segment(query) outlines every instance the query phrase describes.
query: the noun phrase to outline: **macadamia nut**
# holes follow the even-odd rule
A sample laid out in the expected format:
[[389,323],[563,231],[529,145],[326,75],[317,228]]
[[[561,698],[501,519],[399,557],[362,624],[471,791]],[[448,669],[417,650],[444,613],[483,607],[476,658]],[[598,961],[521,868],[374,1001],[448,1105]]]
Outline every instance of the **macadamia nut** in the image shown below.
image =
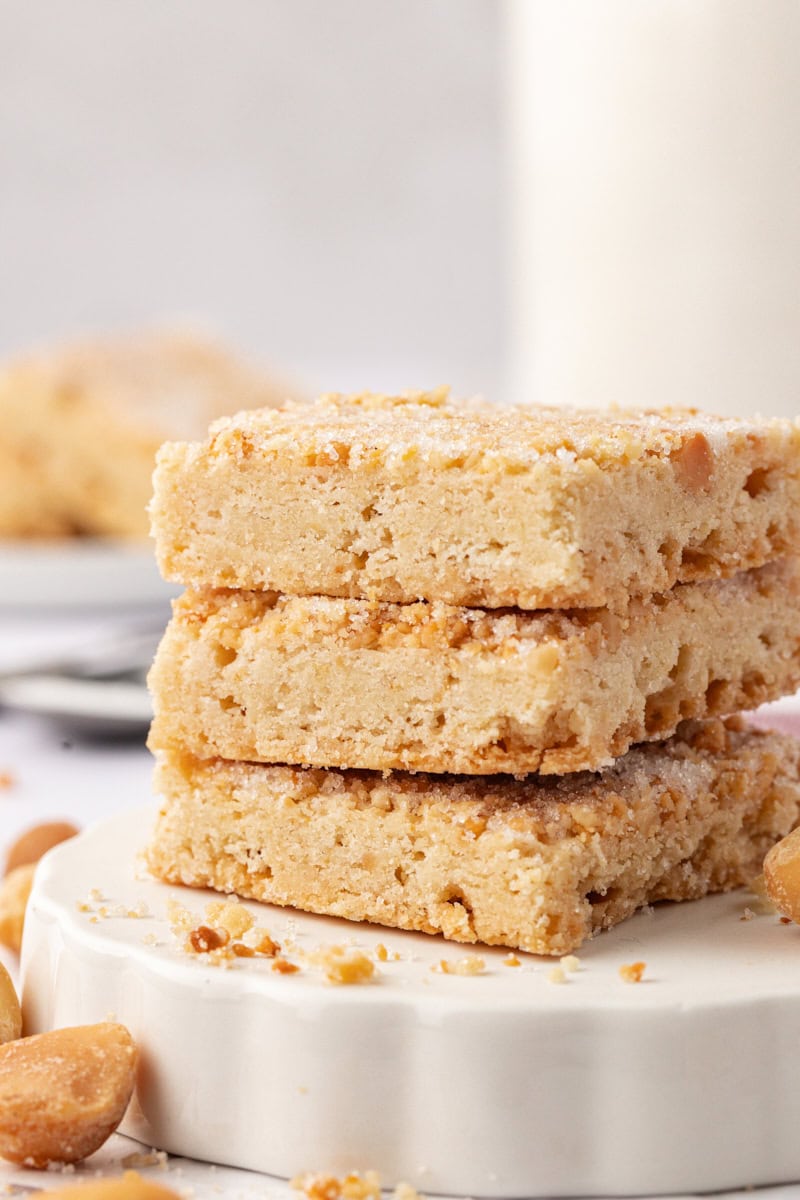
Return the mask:
[[75,836],[80,831],[70,822],[48,822],[39,824],[23,832],[10,847],[6,856],[5,873],[7,875],[20,866],[38,862],[45,853],[56,845]]
[[0,883],[0,943],[18,954],[21,945],[25,913],[33,882],[36,864],[25,864],[14,869]]
[[57,1197],[64,1200],[181,1200],[176,1192],[141,1176],[136,1171],[126,1171],[122,1176],[96,1179],[83,1183],[42,1193],[42,1200],[48,1197]]
[[120,1123],[134,1089],[137,1049],[126,1027],[117,1024],[103,1023],[57,1030],[17,1040],[0,1047],[0,1155],[12,1161],[41,1168],[51,1163],[73,1163],[85,1158],[100,1147]]
[[765,857],[763,870],[767,893],[775,907],[781,914],[800,924],[800,826],[774,846]]
[[11,977],[5,967],[0,962],[0,1045],[19,1038],[22,1030],[22,1021],[20,1005]]

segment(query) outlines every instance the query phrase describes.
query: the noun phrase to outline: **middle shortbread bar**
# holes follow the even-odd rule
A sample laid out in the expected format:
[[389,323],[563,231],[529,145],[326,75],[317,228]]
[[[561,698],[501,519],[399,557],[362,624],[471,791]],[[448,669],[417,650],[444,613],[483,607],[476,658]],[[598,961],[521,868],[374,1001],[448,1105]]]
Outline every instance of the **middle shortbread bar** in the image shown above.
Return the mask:
[[547,774],[600,769],[635,743],[671,736],[681,720],[734,713],[793,691],[800,683],[800,564],[786,559],[727,579],[681,585],[654,597],[632,600],[618,613],[603,609],[538,612],[469,609],[437,603],[396,604],[325,597],[293,597],[272,593],[203,590],[187,592],[177,603],[150,677],[155,707],[150,748],[186,752],[198,758],[473,774],[541,772]]

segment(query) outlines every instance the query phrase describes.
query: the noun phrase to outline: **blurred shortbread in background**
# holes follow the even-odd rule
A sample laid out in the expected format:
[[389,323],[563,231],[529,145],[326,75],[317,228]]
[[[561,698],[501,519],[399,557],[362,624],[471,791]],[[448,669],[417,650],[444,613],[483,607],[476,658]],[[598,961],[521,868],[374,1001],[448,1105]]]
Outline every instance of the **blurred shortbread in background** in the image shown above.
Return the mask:
[[156,450],[164,440],[200,438],[214,418],[244,409],[277,405],[297,390],[246,363],[215,341],[179,331],[154,331],[77,342],[13,359],[0,370],[0,536],[10,538],[93,536],[145,538],[149,530],[146,513]]

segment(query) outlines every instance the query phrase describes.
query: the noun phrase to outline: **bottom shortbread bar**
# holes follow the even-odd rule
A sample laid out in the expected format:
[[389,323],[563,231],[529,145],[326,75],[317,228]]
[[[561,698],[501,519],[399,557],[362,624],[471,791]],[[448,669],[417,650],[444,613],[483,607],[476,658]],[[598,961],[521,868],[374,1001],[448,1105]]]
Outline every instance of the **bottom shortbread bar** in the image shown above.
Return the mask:
[[165,800],[148,851],[150,868],[160,878],[314,912],[443,935],[457,941],[505,945],[534,953],[561,954],[575,949],[596,930],[613,926],[649,901],[694,899],[746,883],[758,872],[766,850],[800,821],[800,742],[776,733],[753,730],[737,719],[688,723],[668,742],[635,748],[605,772],[564,777],[471,777],[310,769],[174,757],[161,760],[156,781]]

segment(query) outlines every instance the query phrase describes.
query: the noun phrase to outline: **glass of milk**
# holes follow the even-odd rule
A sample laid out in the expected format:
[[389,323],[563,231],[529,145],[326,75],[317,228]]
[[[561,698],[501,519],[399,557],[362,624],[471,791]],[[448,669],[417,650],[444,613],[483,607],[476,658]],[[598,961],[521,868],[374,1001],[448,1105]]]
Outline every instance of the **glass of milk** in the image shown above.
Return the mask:
[[512,177],[512,398],[522,401],[587,405],[614,403],[629,406],[692,405],[725,414],[800,415],[800,0],[510,0],[508,12]]

